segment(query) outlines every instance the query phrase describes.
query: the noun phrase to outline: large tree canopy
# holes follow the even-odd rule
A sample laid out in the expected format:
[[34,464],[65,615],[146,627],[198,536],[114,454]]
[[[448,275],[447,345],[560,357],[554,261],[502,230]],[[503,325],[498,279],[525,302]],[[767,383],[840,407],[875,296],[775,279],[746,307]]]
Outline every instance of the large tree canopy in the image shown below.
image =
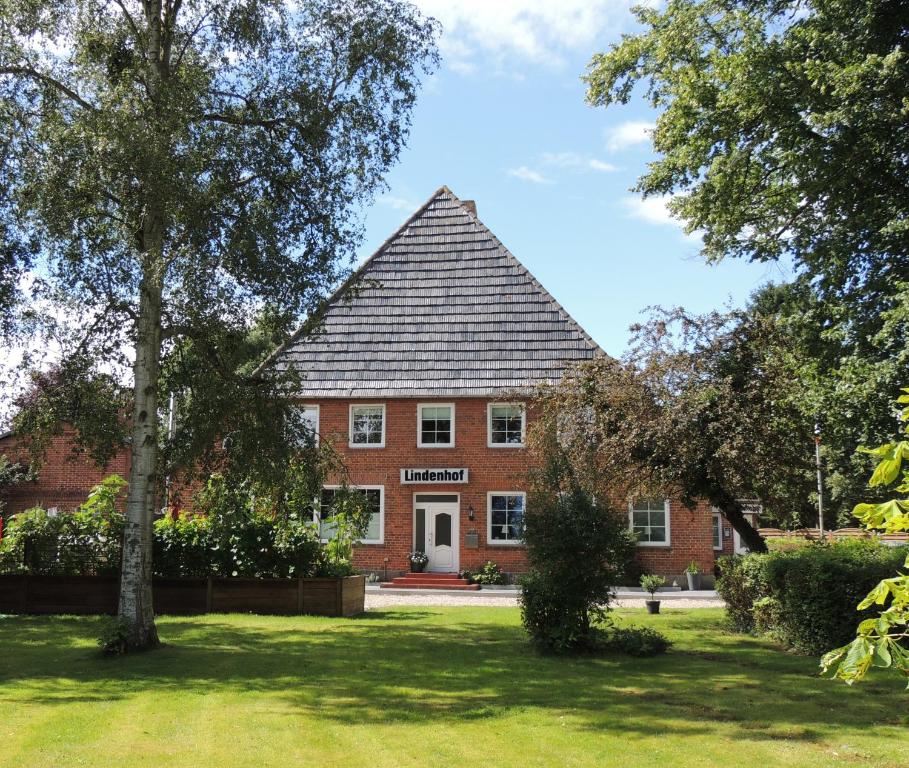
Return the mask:
[[[263,307],[286,324],[311,310],[339,278],[358,235],[355,207],[371,198],[404,143],[421,73],[435,62],[435,23],[421,18],[412,6],[391,0],[340,2],[321,0],[0,0],[0,169],[1,257],[21,267],[40,242],[34,269],[44,307],[66,305],[78,325],[74,353],[111,364],[119,352],[133,355],[132,469],[128,497],[119,614],[131,626],[131,646],[156,642],[151,605],[150,525],[159,480],[158,419],[162,364],[172,373],[169,354],[191,347],[209,366],[209,378],[195,377],[193,386],[219,387],[223,371],[224,345],[246,333]],[[275,394],[275,383],[262,385],[264,395]],[[284,421],[271,411],[271,423],[279,427]],[[0,283],[0,298],[11,291]]]
[[541,418],[530,439],[537,451],[553,433],[582,488],[602,498],[656,494],[673,495],[691,506],[702,498],[720,510],[752,550],[763,551],[765,543],[743,514],[743,500],[758,498],[775,521],[801,523],[810,513],[810,490],[813,484],[811,422],[803,418],[788,340],[772,317],[746,312],[692,316],[681,310],[656,310],[648,322],[636,328],[625,361],[603,357],[577,367],[560,384],[540,392]]
[[704,231],[704,254],[713,261],[729,256],[768,261],[789,254],[816,279],[823,292],[854,302],[856,320],[865,311],[878,309],[893,292],[893,280],[909,276],[909,6],[900,0],[671,0],[657,8],[640,6],[634,11],[644,28],[592,59],[587,77],[589,103],[600,106],[628,102],[637,83],[645,83],[650,103],[660,111],[652,139],[659,155],[637,186],[645,195],[674,194],[669,207],[693,230]]

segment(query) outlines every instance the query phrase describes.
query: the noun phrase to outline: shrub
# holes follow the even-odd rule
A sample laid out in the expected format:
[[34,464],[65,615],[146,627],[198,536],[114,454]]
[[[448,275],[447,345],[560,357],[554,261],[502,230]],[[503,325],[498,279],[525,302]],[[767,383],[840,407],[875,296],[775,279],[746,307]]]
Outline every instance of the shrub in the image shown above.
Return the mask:
[[524,536],[530,568],[522,583],[523,588],[521,602],[523,625],[539,648],[549,652],[566,653],[589,649],[595,646],[597,627],[603,626],[611,595],[611,588],[635,552],[635,544],[622,515],[611,509],[596,505],[588,494],[577,488],[562,493],[536,488],[526,511]]
[[[740,630],[769,633],[788,646],[801,652],[815,654],[845,643],[854,635],[856,605],[880,580],[889,576],[902,565],[906,558],[906,548],[890,548],[874,540],[854,539],[828,544],[818,543],[802,549],[723,559],[718,591],[727,603],[727,609],[733,624]],[[865,619],[874,612],[869,611],[859,616]]]
[[502,585],[507,583],[507,577],[500,569],[497,563],[490,561],[486,561],[480,570],[475,573],[469,573],[469,577],[472,582],[484,585]]
[[34,508],[12,516],[0,541],[0,573],[30,573],[38,575],[94,575],[118,573],[120,564],[120,553],[124,516],[116,509],[116,499],[126,482],[117,475],[110,475],[92,489],[86,501],[71,513],[51,514],[41,508]]
[[620,653],[636,657],[650,657],[664,653],[670,647],[671,643],[663,634],[653,628],[632,626],[625,627],[614,626],[604,631],[601,640],[601,647],[604,651]]
[[753,607],[756,601],[769,595],[769,586],[764,571],[769,555],[756,553],[745,556],[726,556],[719,559],[720,577],[716,583],[716,590],[726,603],[727,615],[734,629],[743,632],[750,632],[755,630]]

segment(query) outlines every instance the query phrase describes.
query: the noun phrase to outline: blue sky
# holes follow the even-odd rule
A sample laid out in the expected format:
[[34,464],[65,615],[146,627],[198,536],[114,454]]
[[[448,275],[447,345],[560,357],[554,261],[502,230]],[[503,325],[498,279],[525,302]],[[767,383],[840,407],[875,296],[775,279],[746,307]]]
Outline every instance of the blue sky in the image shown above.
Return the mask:
[[426,81],[415,112],[409,145],[388,177],[390,188],[366,213],[366,236],[359,258],[367,257],[443,183],[462,199],[476,199],[479,217],[609,353],[620,354],[626,346],[628,326],[641,318],[641,310],[649,305],[682,306],[697,312],[744,303],[752,290],[767,281],[784,279],[788,274],[777,265],[759,265],[730,260],[713,267],[698,256],[699,242],[668,217],[661,200],[642,201],[630,190],[652,156],[646,129],[655,117],[641,96],[628,106],[597,110],[586,106],[581,76],[592,53],[606,48],[632,27],[633,19],[624,0],[561,0],[555,3],[526,0],[417,0],[417,4],[443,23],[441,71]]

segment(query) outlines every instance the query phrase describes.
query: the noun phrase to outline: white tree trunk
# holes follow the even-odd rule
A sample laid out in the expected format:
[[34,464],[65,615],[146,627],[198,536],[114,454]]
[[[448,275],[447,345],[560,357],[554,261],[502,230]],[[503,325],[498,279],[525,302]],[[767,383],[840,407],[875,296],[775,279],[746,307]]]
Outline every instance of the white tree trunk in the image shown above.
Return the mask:
[[132,650],[157,646],[158,640],[154,619],[152,595],[152,525],[156,503],[158,447],[158,414],[157,389],[161,342],[161,288],[158,279],[147,275],[140,289],[140,308],[137,328],[134,370],[134,406],[132,432],[132,460],[124,530],[118,615],[129,624],[128,647]]

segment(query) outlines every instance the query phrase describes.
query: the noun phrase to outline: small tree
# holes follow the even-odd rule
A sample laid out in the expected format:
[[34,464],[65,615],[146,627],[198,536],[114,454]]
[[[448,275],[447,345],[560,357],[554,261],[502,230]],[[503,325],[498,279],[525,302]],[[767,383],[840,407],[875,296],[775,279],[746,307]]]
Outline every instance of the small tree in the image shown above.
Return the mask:
[[[858,626],[856,638],[850,643],[827,653],[821,660],[822,671],[826,672],[835,667],[834,676],[850,685],[863,679],[872,667],[893,668],[909,678],[909,573],[882,580],[858,605],[858,610],[887,606],[877,617],[864,620]],[[886,486],[898,483],[894,489],[901,494],[909,494],[909,440],[904,439],[863,451],[879,459],[869,484],[873,486]],[[873,504],[858,504],[853,513],[867,529],[892,533],[909,531],[909,497]],[[909,388],[904,388],[898,402],[904,405],[900,418],[904,425],[903,432],[909,437]],[[904,565],[909,572],[909,556]]]
[[634,555],[634,541],[627,529],[624,517],[606,504],[598,503],[576,481],[556,442],[550,439],[547,468],[534,476],[525,517],[524,537],[530,568],[522,583],[523,588],[521,600],[523,625],[537,646],[549,652],[568,653],[595,647],[600,630],[604,628],[612,594],[611,589],[620,579]]

